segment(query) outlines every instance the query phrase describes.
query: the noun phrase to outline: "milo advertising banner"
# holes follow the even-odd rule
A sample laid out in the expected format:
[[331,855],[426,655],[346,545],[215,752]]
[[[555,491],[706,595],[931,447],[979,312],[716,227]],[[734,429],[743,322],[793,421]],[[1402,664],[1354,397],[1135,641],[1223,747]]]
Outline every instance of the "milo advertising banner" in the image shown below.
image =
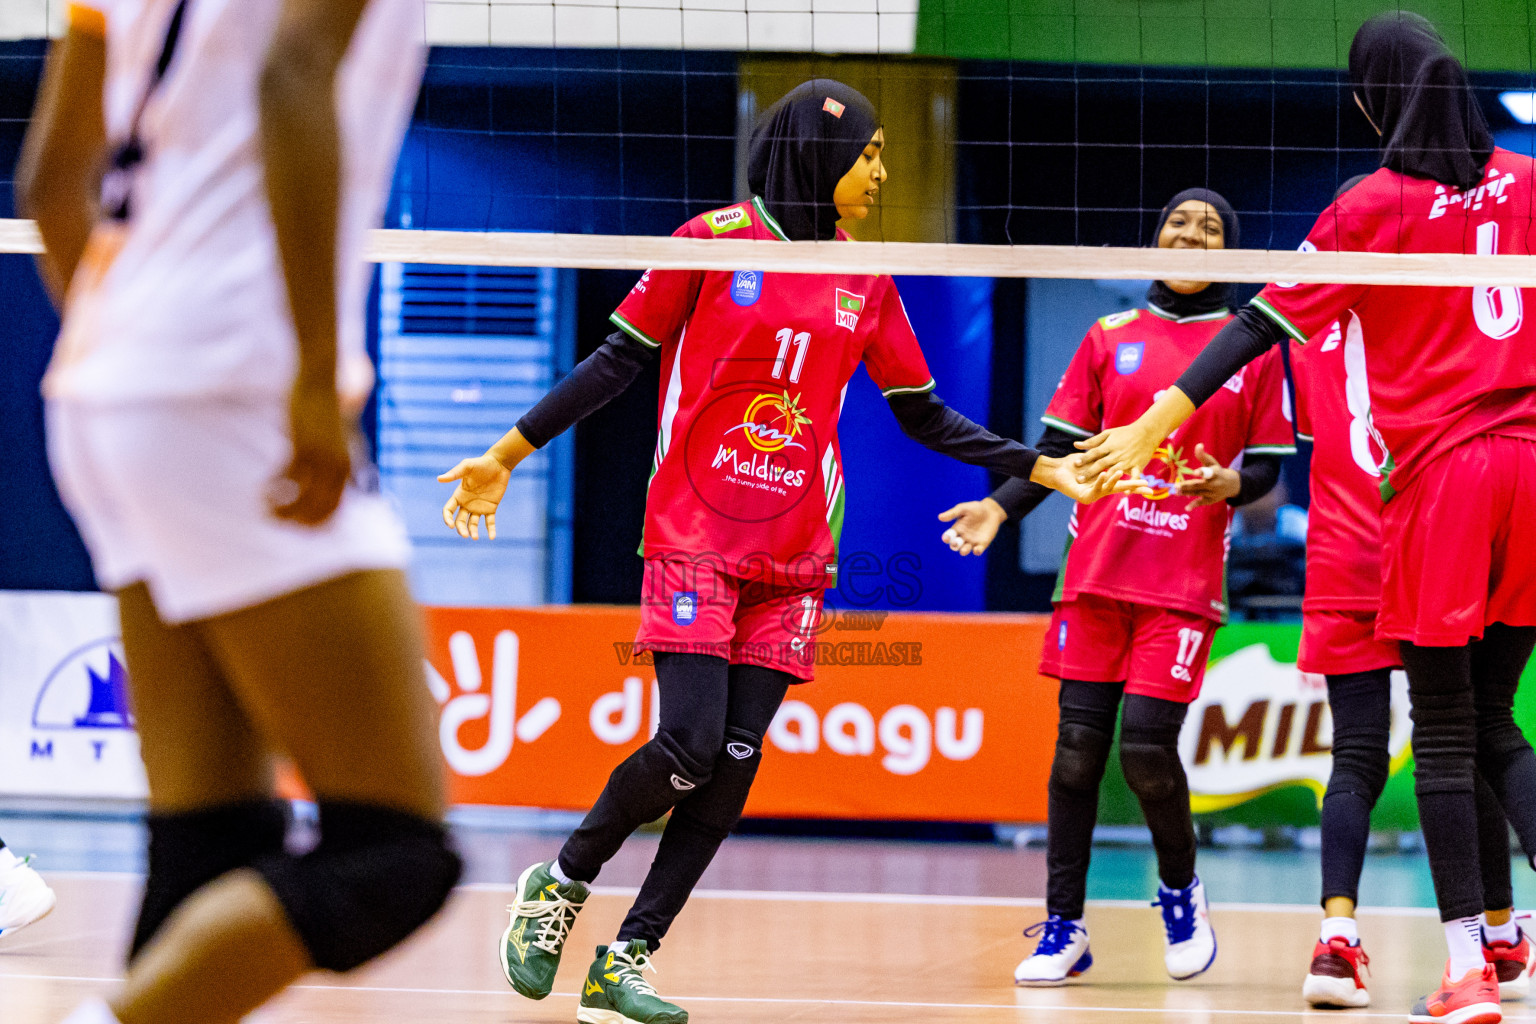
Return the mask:
[[[1323,676],[1301,673],[1295,665],[1300,636],[1300,623],[1236,623],[1222,628],[1216,636],[1201,696],[1191,707],[1180,741],[1180,753],[1189,775],[1193,810],[1211,824],[1312,826],[1319,823],[1319,806],[1331,769],[1332,723]],[[1391,776],[1373,816],[1373,829],[1412,831],[1419,826],[1413,791],[1411,732],[1406,676],[1400,671],[1393,674],[1390,736]],[[1104,824],[1140,823],[1140,814],[1134,798],[1118,774],[1118,760],[1114,758],[1099,817]],[[1529,735],[1536,726],[1536,673],[1528,668],[1517,703],[1516,718]]]

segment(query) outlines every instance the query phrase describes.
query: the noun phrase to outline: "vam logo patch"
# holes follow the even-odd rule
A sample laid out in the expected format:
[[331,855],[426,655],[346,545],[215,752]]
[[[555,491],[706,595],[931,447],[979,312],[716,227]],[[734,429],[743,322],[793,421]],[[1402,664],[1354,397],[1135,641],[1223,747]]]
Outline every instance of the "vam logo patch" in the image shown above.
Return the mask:
[[734,273],[731,292],[732,299],[738,306],[747,307],[754,305],[761,296],[763,276],[761,272],[745,270],[741,270]]
[[1145,342],[1122,342],[1116,346],[1115,365],[1117,373],[1121,375],[1128,375],[1136,373],[1142,364]]
[[672,604],[672,617],[675,624],[682,626],[690,626],[696,621],[698,614],[698,593],[691,591],[674,592]]

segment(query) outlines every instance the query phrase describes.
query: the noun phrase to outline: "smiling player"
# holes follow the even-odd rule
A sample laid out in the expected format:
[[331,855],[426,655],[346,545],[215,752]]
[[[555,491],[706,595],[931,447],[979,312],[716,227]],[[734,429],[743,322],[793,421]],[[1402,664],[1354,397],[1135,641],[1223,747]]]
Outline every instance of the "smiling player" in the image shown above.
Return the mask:
[[[1049,786],[1047,919],[1024,933],[1039,937],[1035,952],[1016,967],[1016,984],[1055,985],[1084,972],[1093,963],[1082,912],[1100,787],[1119,714],[1121,718],[1121,767],[1151,829],[1162,884],[1154,903],[1163,913],[1167,973],[1181,981],[1208,970],[1217,954],[1203,887],[1195,873],[1195,843],[1187,782],[1176,746],[1189,704],[1199,693],[1213,634],[1226,615],[1225,562],[1232,508],[1258,499],[1276,483],[1281,455],[1294,451],[1291,427],[1282,414],[1280,362],[1273,358],[1232,377],[1202,417],[1168,440],[1145,475],[1151,496],[1127,496],[1074,510],[1040,671],[1061,680],[1058,735]],[[1230,285],[1168,280],[1151,285],[1146,308],[1103,317],[1091,328],[1064,375],[1045,415],[1040,451],[1066,454],[1077,440],[1137,416],[1175,378],[1181,366],[1229,320]],[[1162,212],[1154,237],[1162,248],[1226,248],[1238,244],[1238,221],[1228,202],[1212,190],[1192,189],[1176,195]],[[939,516],[954,523],[944,538],[961,554],[985,551],[1003,520],[1028,515],[1049,493],[1023,481],[1009,481],[988,499],[960,504]]]

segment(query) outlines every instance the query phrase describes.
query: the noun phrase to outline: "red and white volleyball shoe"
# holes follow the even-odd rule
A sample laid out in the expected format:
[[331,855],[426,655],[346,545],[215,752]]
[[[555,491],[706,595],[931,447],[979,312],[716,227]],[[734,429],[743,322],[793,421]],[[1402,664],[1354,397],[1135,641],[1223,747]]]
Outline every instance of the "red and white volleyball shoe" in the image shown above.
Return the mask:
[[1530,991],[1532,971],[1536,969],[1536,960],[1530,940],[1521,929],[1518,942],[1488,941],[1485,932],[1483,946],[1485,961],[1494,968],[1499,985],[1501,1001],[1518,1001],[1526,999]]
[[1346,938],[1336,937],[1326,942],[1316,943],[1310,968],[1303,987],[1303,997],[1310,1006],[1322,1008],[1362,1008],[1370,1005],[1370,995],[1361,971],[1369,966],[1369,958],[1359,944],[1351,945]]

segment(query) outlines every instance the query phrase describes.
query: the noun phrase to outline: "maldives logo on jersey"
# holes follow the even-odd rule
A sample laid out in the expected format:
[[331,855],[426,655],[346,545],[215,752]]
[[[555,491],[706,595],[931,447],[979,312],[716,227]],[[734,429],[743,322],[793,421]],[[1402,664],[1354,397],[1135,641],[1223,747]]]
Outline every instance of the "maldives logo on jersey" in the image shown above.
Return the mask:
[[705,219],[713,234],[717,235],[750,226],[752,222],[747,209],[743,206],[738,206],[706,215]]
[[804,450],[804,445],[795,440],[812,420],[799,407],[799,395],[793,396],[786,391],[778,394],[766,393],[758,395],[749,403],[740,423],[726,431],[727,435],[742,430],[749,444],[758,451],[773,452],[789,447]]
[[865,302],[866,297],[838,288],[835,295],[835,315],[836,325],[852,331],[856,330],[857,324]]
[[[1201,466],[1185,462],[1183,449],[1176,445],[1169,444],[1158,448],[1142,475],[1143,481],[1152,488],[1152,493],[1146,497],[1154,501],[1161,501],[1172,495],[1174,485],[1201,479]],[[1164,465],[1163,473],[1172,479],[1165,479],[1163,475],[1153,471],[1153,466],[1160,462]]]

